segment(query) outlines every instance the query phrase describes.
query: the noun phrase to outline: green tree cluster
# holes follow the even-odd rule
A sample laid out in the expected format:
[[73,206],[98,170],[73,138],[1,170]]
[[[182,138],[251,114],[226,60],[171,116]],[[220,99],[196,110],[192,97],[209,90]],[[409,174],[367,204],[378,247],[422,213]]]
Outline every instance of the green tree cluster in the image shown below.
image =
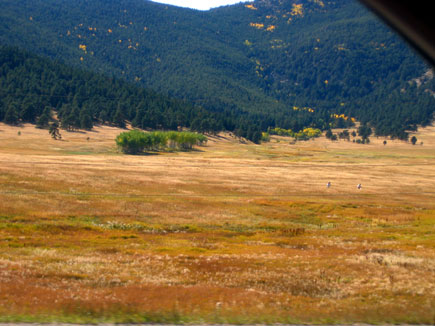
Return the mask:
[[271,135],[275,135],[291,137],[295,138],[297,140],[308,140],[314,138],[320,137],[322,135],[322,131],[320,129],[314,128],[305,128],[296,132],[290,129],[285,129],[277,127],[275,128],[269,128],[267,132]]
[[190,132],[183,132],[171,131],[165,132],[159,131],[149,132],[145,132],[137,130],[133,130],[121,133],[116,138],[116,144],[124,153],[131,154],[138,154],[147,151],[156,151],[168,149],[191,150],[196,145],[204,145],[207,141],[207,137],[201,134]]

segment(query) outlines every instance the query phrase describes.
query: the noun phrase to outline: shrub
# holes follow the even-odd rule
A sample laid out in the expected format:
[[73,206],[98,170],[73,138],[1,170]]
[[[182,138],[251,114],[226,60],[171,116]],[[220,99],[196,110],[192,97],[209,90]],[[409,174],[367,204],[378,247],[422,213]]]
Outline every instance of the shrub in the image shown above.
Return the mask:
[[269,133],[265,132],[262,132],[262,134],[261,141],[264,142],[268,142],[270,141],[270,137]]
[[132,154],[136,154],[142,152],[147,145],[149,145],[149,137],[144,133],[137,130],[133,130],[128,132],[124,132],[118,135],[115,140],[118,147],[125,153]]

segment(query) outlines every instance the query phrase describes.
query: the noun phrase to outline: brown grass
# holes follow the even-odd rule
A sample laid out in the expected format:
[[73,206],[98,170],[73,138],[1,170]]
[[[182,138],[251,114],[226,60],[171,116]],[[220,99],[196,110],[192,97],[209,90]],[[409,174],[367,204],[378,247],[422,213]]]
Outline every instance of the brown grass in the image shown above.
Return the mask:
[[[207,146],[196,151],[137,156],[124,155],[117,152],[114,140],[120,129],[99,126],[92,132],[62,132],[63,141],[53,141],[46,131],[29,126],[11,127],[0,124],[0,321],[130,322],[333,323],[365,322],[370,323],[433,323],[435,319],[435,127],[426,128],[415,136],[425,144],[415,146],[405,143],[374,138],[369,146],[347,142],[331,142],[325,139],[290,144],[288,138],[274,137],[270,143],[260,145],[242,144],[227,134],[211,138]],[[332,181],[332,188],[326,189],[327,181]],[[358,182],[364,186],[361,190],[355,189]]]

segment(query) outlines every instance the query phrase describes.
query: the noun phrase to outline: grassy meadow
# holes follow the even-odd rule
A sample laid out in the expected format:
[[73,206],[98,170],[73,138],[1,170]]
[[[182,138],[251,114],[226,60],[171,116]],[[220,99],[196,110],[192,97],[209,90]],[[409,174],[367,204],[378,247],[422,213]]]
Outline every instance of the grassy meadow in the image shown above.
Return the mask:
[[207,144],[192,151],[182,151],[126,155],[117,150],[114,139],[122,130],[105,126],[86,132],[62,132],[62,140],[52,140],[47,131],[28,125],[13,128],[0,123],[0,321],[66,322],[259,323],[435,323],[435,126],[417,132],[418,145],[396,141],[372,138],[368,146],[345,141],[332,142],[324,138],[291,144],[289,138],[274,136],[268,144],[240,143],[228,133],[210,137]]

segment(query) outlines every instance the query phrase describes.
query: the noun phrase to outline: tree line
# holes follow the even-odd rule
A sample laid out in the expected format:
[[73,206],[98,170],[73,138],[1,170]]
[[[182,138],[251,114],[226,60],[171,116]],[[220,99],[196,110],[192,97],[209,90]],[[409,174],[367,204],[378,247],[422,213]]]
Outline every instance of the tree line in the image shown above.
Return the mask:
[[[192,11],[141,0],[75,1],[66,2],[58,1],[4,0],[0,14],[0,42],[18,45],[48,57],[61,59],[69,65],[113,75],[141,87],[153,88],[157,93],[177,98],[184,109],[178,110],[174,102],[168,103],[159,96],[141,106],[139,101],[130,101],[128,92],[115,93],[121,100],[108,99],[105,95],[90,101],[83,99],[83,94],[88,95],[79,85],[72,91],[67,88],[62,96],[71,96],[64,107],[53,105],[65,121],[64,128],[90,127],[90,119],[95,123],[103,121],[122,126],[124,120],[139,128],[175,129],[175,125],[186,126],[197,131],[212,132],[228,130],[256,142],[262,131],[277,127],[297,132],[308,127],[324,130],[335,127],[346,128],[348,122],[330,116],[344,114],[371,126],[377,135],[388,135],[394,138],[407,139],[407,132],[419,125],[426,125],[433,120],[435,98],[425,90],[435,89],[433,83],[415,87],[411,80],[423,74],[427,67],[402,41],[355,1],[341,0],[330,2],[303,1],[302,15],[290,15],[295,1],[255,1],[252,5],[258,10],[252,10],[241,4],[204,12]],[[24,106],[19,103],[20,108],[9,112],[6,120],[22,119],[25,114],[18,112]],[[312,107],[314,111],[292,111],[293,106]],[[89,14],[98,11],[104,6],[104,11],[97,16]],[[256,28],[250,23],[263,24],[265,28]],[[268,25],[274,25],[274,30],[266,31]],[[183,107],[188,103],[194,108]]]
[[184,100],[175,99],[113,77],[109,77],[71,67],[59,62],[37,56],[14,47],[0,46],[0,121],[13,125],[24,123],[34,123],[40,128],[49,128],[55,121],[63,130],[92,129],[95,124],[106,124],[125,128],[128,122],[135,128],[161,130],[177,130],[181,127],[204,133],[217,133],[224,130],[236,132],[247,139],[258,141],[255,134],[261,134],[258,122],[261,117],[243,113],[236,109],[227,108],[223,110],[207,109]]
[[[59,127],[67,130],[92,129],[95,124],[107,124],[124,128],[129,122],[134,128],[160,130],[177,130],[182,127],[203,133],[217,133],[224,130],[232,132],[237,136],[259,143],[262,138],[262,132],[278,128],[289,130],[303,138],[303,131],[307,128],[318,129],[322,131],[334,128],[347,128],[353,126],[353,121],[349,117],[355,116],[365,125],[372,126],[377,136],[389,135],[393,138],[408,139],[408,130],[416,130],[417,124],[426,125],[431,122],[435,106],[431,106],[433,100],[427,92],[416,87],[409,87],[399,92],[392,91],[388,98],[384,99],[378,94],[378,101],[384,105],[384,111],[380,111],[375,107],[366,110],[364,114],[357,110],[341,107],[335,110],[337,114],[325,109],[300,109],[295,106],[285,112],[278,111],[248,112],[240,109],[233,105],[227,105],[218,101],[211,103],[207,108],[193,104],[185,100],[175,99],[113,77],[109,77],[71,67],[59,62],[37,56],[13,47],[0,46],[0,121],[10,124],[17,124],[27,122],[34,123],[41,128],[49,128],[54,121],[58,121]],[[412,103],[422,104],[417,111]]]

